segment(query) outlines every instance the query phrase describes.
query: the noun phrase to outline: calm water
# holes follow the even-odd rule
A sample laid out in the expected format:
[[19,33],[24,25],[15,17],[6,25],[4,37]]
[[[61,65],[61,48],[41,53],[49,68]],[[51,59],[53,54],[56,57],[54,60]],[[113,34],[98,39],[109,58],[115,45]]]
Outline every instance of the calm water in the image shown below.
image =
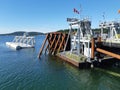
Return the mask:
[[6,47],[5,44],[6,41],[10,41],[15,37],[11,36],[0,36],[0,90],[120,90],[120,67],[112,66],[108,68],[104,69],[95,69],[97,68],[91,69],[78,69],[62,61],[58,58],[46,55],[42,55],[41,60],[38,60],[37,57],[39,50],[43,41],[45,37],[43,36],[37,36],[36,39],[36,45],[35,49],[25,49],[17,51],[15,51]]

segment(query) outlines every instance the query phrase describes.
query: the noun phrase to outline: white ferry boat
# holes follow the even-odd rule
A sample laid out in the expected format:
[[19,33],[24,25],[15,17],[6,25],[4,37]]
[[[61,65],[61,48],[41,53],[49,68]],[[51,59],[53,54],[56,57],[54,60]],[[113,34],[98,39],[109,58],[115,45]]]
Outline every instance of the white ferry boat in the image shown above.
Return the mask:
[[6,42],[6,44],[7,46],[16,50],[22,49],[25,48],[34,48],[35,46],[35,38],[32,36],[28,36],[28,33],[24,33],[24,35],[22,36],[15,36],[14,40],[11,42]]

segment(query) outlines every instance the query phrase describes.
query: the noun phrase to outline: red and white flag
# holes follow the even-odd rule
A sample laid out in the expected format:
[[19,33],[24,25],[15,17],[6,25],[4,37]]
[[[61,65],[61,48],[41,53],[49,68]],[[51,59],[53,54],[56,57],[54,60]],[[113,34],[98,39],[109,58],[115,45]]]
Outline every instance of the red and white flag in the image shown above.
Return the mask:
[[73,10],[75,14],[76,13],[79,14],[79,11],[78,10],[74,8]]

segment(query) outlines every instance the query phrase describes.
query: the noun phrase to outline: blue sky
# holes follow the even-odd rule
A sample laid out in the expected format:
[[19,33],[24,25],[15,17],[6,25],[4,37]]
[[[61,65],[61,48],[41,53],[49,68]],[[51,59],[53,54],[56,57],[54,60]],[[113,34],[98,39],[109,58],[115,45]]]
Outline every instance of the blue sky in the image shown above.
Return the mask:
[[[99,23],[99,21],[103,20],[103,16],[102,18],[103,12],[105,12],[105,17],[106,21],[118,19],[120,19],[120,14],[118,14],[118,10],[120,9],[120,0],[0,0],[0,34],[3,33],[7,33],[17,31],[32,31],[45,32],[49,32],[56,31],[56,30],[68,28],[68,23],[66,22],[66,18],[69,17],[80,17],[81,14],[81,17],[90,17],[90,18],[92,22],[92,28],[94,28],[98,27]],[[80,13],[80,15],[73,13],[73,8],[80,10],[80,4],[82,8],[82,10]]]

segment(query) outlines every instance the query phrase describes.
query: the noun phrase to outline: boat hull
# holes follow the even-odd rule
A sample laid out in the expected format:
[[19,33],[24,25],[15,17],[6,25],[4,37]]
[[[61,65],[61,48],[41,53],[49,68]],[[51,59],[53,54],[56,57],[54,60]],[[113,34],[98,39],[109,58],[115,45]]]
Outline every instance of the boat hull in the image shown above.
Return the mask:
[[7,46],[16,50],[19,50],[25,48],[34,48],[34,46],[22,43],[10,42],[6,42],[6,46]]

